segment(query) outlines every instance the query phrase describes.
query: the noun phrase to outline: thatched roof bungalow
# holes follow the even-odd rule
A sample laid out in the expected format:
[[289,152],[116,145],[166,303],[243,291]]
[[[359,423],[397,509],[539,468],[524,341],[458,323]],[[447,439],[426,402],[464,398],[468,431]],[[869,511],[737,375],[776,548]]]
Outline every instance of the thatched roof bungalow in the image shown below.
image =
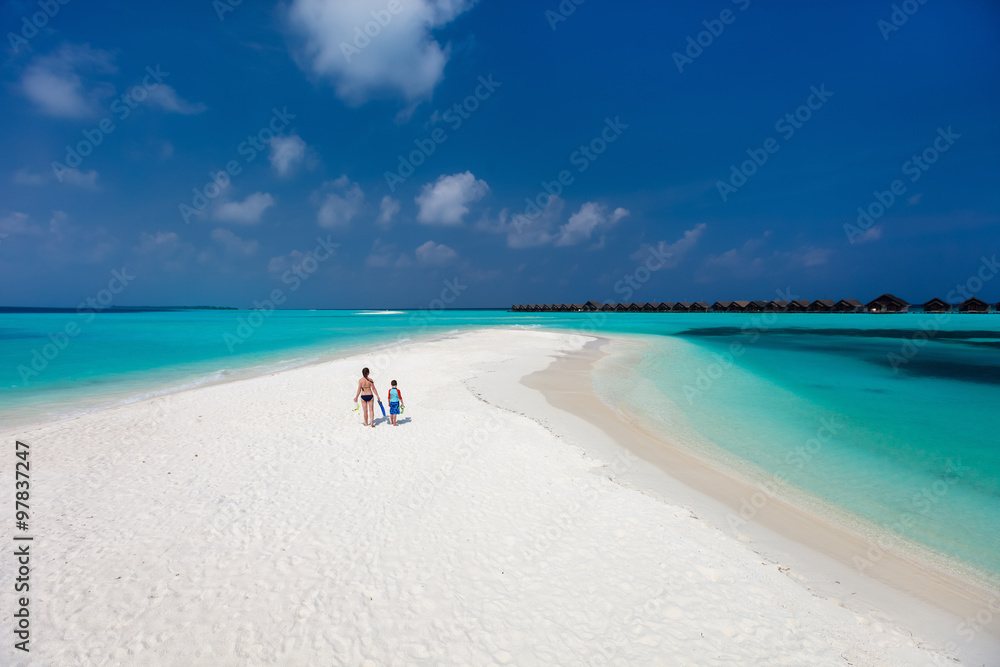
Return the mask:
[[728,312],[730,306],[732,302],[728,301],[717,301],[711,305],[711,310],[714,312]]
[[958,311],[961,313],[976,313],[980,314],[989,312],[990,307],[988,303],[975,297],[972,297],[958,305]]
[[854,299],[843,299],[834,304],[834,312],[841,313],[854,313],[861,312],[865,306],[858,300]]
[[865,311],[875,313],[903,313],[909,310],[909,303],[902,299],[890,294],[884,294],[865,305]]
[[615,312],[617,308],[617,304],[613,302],[609,302],[604,304],[601,308],[601,311],[606,312]]
[[708,312],[710,306],[705,302],[698,302],[692,303],[689,312]]
[[602,304],[598,302],[594,301],[589,301],[582,305],[581,310],[585,312],[596,312],[602,310]]
[[657,312],[672,312],[676,303],[674,302],[661,302],[658,307]]
[[749,301],[742,300],[740,301],[733,301],[730,306],[728,312],[737,313],[741,313],[746,312],[748,307],[750,303]]
[[643,305],[642,312],[657,312],[658,308],[660,304],[658,303],[649,302]]
[[788,301],[784,300],[771,300],[767,305],[767,312],[773,312],[778,313],[786,311],[788,306]]
[[570,304],[570,311],[573,312],[583,312],[584,310],[585,304]]
[[767,308],[768,302],[761,300],[754,300],[749,303],[747,308],[747,312],[756,313],[760,313],[764,312]]
[[925,313],[951,313],[954,306],[939,298],[934,297],[923,304],[922,308]]
[[673,308],[673,312],[689,312],[691,308],[691,302],[677,302]]
[[620,303],[616,305],[615,312],[629,312],[633,305],[632,303]]
[[832,312],[835,305],[834,300],[824,299],[819,299],[812,302],[807,309],[808,312],[819,313],[827,313]]
[[800,299],[790,301],[786,309],[786,312],[793,313],[800,313],[807,312],[810,305],[810,301]]

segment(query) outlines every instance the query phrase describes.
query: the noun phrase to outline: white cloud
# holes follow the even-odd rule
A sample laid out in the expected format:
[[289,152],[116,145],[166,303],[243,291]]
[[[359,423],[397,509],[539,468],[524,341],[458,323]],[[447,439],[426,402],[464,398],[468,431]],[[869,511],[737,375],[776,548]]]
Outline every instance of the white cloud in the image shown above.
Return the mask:
[[218,220],[240,224],[254,224],[259,223],[264,212],[275,203],[274,198],[268,193],[255,192],[242,201],[233,201],[223,202],[214,209],[213,217]]
[[785,260],[792,268],[811,268],[821,266],[827,264],[831,255],[833,254],[833,249],[821,248],[814,246],[803,246],[793,251],[785,253],[776,253],[775,257]]
[[883,227],[876,225],[867,230],[862,234],[852,239],[852,244],[873,242],[881,239],[883,232]]
[[21,79],[21,90],[43,113],[50,116],[66,118],[80,118],[97,115],[101,100],[114,92],[109,84],[84,80],[85,75],[113,73],[117,71],[111,53],[92,48],[88,45],[75,45],[65,44],[55,53],[35,57],[26,68]]
[[693,228],[684,232],[681,238],[671,244],[661,240],[655,247],[648,244],[642,244],[639,250],[630,257],[635,261],[639,262],[644,261],[652,255],[659,261],[663,263],[663,268],[672,268],[677,266],[687,253],[695,247],[707,227],[706,223],[699,223]]
[[451,248],[443,244],[437,244],[431,240],[415,249],[415,254],[420,264],[427,266],[443,266],[449,264],[457,258],[457,253]]
[[306,159],[307,145],[296,133],[288,136],[281,135],[275,136],[270,142],[270,151],[269,158],[273,169],[280,176],[289,176]]
[[421,223],[433,225],[461,225],[464,217],[469,212],[468,205],[480,199],[489,192],[489,187],[485,181],[476,179],[470,171],[462,173],[439,177],[435,183],[424,185],[420,195],[414,199],[419,207],[417,219]]
[[227,254],[243,257],[250,257],[255,254],[260,244],[255,240],[244,240],[235,234],[230,230],[223,228],[216,228],[211,233],[211,238],[221,246],[223,247]]
[[60,169],[58,173],[58,181],[89,190],[99,190],[97,183],[98,173],[95,169],[86,172],[82,172],[75,168],[68,169]]
[[20,169],[15,172],[12,180],[16,184],[23,185],[36,186],[43,185],[46,180],[45,176],[41,174],[35,174],[26,169]]
[[154,86],[148,90],[147,97],[148,103],[158,106],[164,110],[170,112],[185,115],[196,115],[204,112],[207,108],[205,104],[201,103],[192,103],[180,98],[176,92],[171,86],[162,83]]
[[522,248],[537,247],[552,242],[555,237],[553,231],[558,223],[565,205],[564,201],[558,197],[553,196],[548,199],[545,209],[538,211],[534,210],[514,215],[511,219],[509,224],[504,225],[505,212],[501,212],[501,224],[505,226],[508,234],[507,243],[510,248]]
[[609,215],[605,206],[592,202],[588,202],[583,205],[580,210],[571,216],[568,222],[561,227],[555,240],[555,246],[565,246],[574,245],[590,240],[594,232],[603,232],[610,228],[629,215],[628,211],[622,208],[617,208]]
[[11,235],[32,236],[43,234],[40,226],[31,222],[28,215],[20,212],[14,212],[3,218],[0,218],[0,234],[7,236]]
[[196,257],[198,250],[190,243],[183,242],[176,232],[158,231],[154,233],[144,232],[140,234],[139,246],[135,248],[134,252],[141,256],[141,262],[146,263],[153,261],[159,262],[160,266],[167,271],[178,273],[186,270],[190,261]]
[[376,223],[383,227],[389,227],[393,219],[400,211],[400,202],[387,195],[381,200],[379,216]]
[[[288,13],[289,23],[301,39],[298,45],[297,61],[304,70],[316,76],[331,80],[339,97],[350,104],[359,105],[374,97],[399,96],[408,102],[428,98],[443,77],[443,71],[449,57],[449,47],[438,44],[432,32],[445,26],[474,5],[476,0],[401,0],[398,5],[381,0],[292,0]],[[399,6],[402,10],[394,14],[388,10],[388,5]]]
[[176,248],[179,244],[179,237],[177,233],[173,232],[161,232],[163,231],[152,234],[143,231],[140,236],[140,240],[139,251],[143,253],[157,253],[162,251]]
[[360,187],[357,183],[352,183],[345,174],[334,181],[324,183],[323,189],[329,191],[322,199],[317,217],[318,224],[323,228],[334,229],[346,229],[352,220],[361,212],[364,201],[364,194]]
[[771,235],[771,231],[767,231],[759,238],[752,238],[748,240],[739,248],[733,248],[721,254],[707,256],[703,262],[698,275],[698,280],[704,282],[712,281],[724,273],[740,278],[748,278],[760,274],[765,265],[764,258],[757,253]]

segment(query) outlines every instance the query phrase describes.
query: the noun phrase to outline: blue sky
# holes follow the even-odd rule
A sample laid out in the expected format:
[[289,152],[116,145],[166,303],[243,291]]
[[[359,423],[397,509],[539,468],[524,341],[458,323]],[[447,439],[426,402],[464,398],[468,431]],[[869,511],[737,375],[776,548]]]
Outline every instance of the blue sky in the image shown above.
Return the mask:
[[[916,302],[963,285],[1000,246],[1000,125],[1000,6],[989,0],[813,3],[722,0],[690,3],[424,0],[241,2],[218,0],[130,3],[5,2],[0,169],[0,305],[74,306],[103,289],[124,266],[129,283],[115,295],[114,305],[253,305],[279,290],[285,307],[425,307],[457,281],[456,308],[524,303],[775,298],[778,289],[802,298],[872,298],[885,290]],[[978,296],[1000,301],[999,281],[985,284]]]

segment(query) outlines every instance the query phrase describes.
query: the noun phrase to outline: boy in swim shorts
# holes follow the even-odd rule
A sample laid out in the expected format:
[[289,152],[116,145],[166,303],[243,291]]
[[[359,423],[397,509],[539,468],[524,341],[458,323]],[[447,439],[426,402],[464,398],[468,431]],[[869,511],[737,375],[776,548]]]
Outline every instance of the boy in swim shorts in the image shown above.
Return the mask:
[[389,402],[391,426],[397,425],[397,416],[401,413],[400,409],[402,404],[402,399],[401,394],[397,386],[397,380],[392,380],[388,396]]

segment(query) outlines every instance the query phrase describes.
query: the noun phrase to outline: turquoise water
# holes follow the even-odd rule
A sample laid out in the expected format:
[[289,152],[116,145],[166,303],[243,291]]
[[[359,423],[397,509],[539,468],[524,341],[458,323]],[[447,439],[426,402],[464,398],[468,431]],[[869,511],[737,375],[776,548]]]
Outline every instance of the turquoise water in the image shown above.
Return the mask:
[[[177,388],[283,368],[412,339],[482,326],[521,325],[594,333],[627,334],[637,342],[625,352],[605,359],[594,374],[598,393],[623,414],[797,502],[810,504],[869,535],[875,544],[919,548],[957,560],[993,581],[1000,581],[1000,419],[1000,316],[953,315],[940,322],[934,316],[671,314],[516,314],[499,311],[463,311],[360,314],[355,311],[278,311],[252,322],[248,311],[183,311],[158,313],[107,313],[91,318],[73,314],[0,314],[0,430]],[[78,334],[62,339],[68,322],[78,325]]]

